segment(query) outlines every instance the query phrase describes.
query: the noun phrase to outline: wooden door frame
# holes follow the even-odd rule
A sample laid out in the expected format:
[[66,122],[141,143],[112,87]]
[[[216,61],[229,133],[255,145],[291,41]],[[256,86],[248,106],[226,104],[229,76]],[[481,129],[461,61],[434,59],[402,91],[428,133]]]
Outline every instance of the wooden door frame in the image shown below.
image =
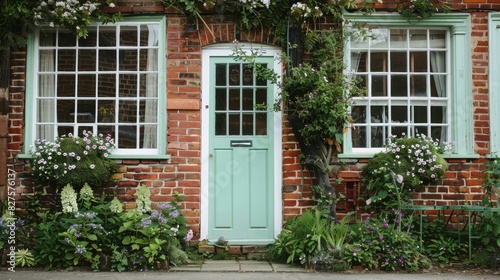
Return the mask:
[[[232,53],[232,44],[218,44],[209,46],[203,48],[202,53],[202,96],[201,119],[202,130],[201,131],[202,140],[201,145],[201,183],[200,206],[200,240],[207,239],[209,230],[209,142],[210,138],[209,127],[210,108],[209,107],[210,77],[209,70],[211,57],[229,57]],[[282,188],[282,112],[273,112],[273,127],[269,129],[274,132],[274,161],[273,165],[274,173],[274,212],[273,216],[274,220],[274,238],[280,233],[282,228],[282,196],[281,192]],[[263,56],[274,56],[274,69],[281,69],[281,64],[278,62],[282,51],[280,48],[258,44],[245,43],[241,46],[243,50],[264,50]],[[278,95],[277,88],[274,96]]]

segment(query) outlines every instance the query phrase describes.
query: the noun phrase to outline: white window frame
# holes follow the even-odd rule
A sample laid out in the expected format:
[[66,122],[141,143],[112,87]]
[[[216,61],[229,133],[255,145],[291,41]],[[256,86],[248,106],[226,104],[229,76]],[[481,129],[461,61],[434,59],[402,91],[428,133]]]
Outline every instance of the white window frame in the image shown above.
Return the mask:
[[[112,158],[149,158],[168,159],[170,156],[166,154],[166,125],[167,121],[166,110],[166,57],[165,53],[166,47],[166,18],[163,16],[152,16],[148,17],[131,17],[119,22],[106,24],[100,26],[111,26],[124,27],[132,25],[138,26],[142,24],[158,24],[158,67],[157,72],[158,76],[157,101],[157,127],[154,141],[156,141],[156,148],[151,148],[145,149],[139,148],[135,148],[114,149],[111,155]],[[28,36],[27,57],[26,109],[25,114],[25,140],[24,153],[19,157],[28,157],[30,146],[36,139],[37,135],[36,131],[37,127],[36,122],[37,111],[38,107],[36,103],[38,99],[38,77],[39,49],[44,47],[39,47],[39,35],[44,29],[39,28]],[[82,126],[88,126],[84,123],[76,123],[76,125]],[[96,126],[96,124],[89,123],[89,126]],[[98,22],[92,25],[99,25]],[[55,120],[53,124],[58,124]],[[117,96],[115,100],[119,100]],[[112,47],[109,49],[116,49]],[[78,76],[78,69],[76,73]]]
[[[452,13],[448,14],[437,14],[428,19],[416,22],[409,22],[398,14],[374,14],[370,15],[356,14],[344,14],[344,18],[346,23],[346,27],[350,27],[354,22],[363,24],[367,27],[372,26],[391,28],[445,28],[449,30],[449,50],[450,80],[449,84],[450,104],[451,108],[447,112],[450,116],[450,126],[449,141],[455,141],[454,152],[446,157],[461,158],[476,158],[477,156],[474,152],[473,125],[472,90],[472,84],[470,38],[471,31],[469,14],[459,14]],[[339,154],[339,158],[369,158],[382,149],[356,149],[352,147],[352,135],[350,129],[344,137],[344,150],[343,154]],[[344,56],[346,65],[351,65],[349,49],[346,46]]]

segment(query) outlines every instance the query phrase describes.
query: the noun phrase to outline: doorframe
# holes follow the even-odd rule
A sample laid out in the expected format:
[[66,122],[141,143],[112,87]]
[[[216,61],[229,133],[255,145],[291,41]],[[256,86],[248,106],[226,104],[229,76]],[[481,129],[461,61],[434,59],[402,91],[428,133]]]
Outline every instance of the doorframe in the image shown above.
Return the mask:
[[[210,75],[209,73],[211,57],[231,57],[233,44],[226,43],[207,46],[202,48],[202,73],[201,126],[201,168],[200,221],[200,240],[208,239],[209,225],[209,142],[210,138],[209,127],[210,108],[209,110]],[[272,111],[273,122],[274,140],[274,161],[273,165],[274,171],[274,216],[274,238],[280,233],[282,228],[282,178],[282,111]],[[245,51],[257,50],[264,56],[270,56],[274,57],[274,66],[275,71],[281,69],[280,57],[282,52],[281,48],[266,45],[246,43],[239,46]],[[279,94],[279,89],[274,84],[275,100]]]

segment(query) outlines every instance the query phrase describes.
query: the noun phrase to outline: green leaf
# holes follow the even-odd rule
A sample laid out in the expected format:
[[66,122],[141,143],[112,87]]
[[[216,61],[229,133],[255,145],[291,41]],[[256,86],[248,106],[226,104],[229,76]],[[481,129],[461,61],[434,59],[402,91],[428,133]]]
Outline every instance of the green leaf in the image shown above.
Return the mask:
[[130,236],[126,236],[122,241],[122,244],[127,245],[129,245],[131,242],[131,238]]
[[92,235],[87,236],[88,239],[92,241],[96,241],[97,240],[97,236],[94,234],[90,234]]

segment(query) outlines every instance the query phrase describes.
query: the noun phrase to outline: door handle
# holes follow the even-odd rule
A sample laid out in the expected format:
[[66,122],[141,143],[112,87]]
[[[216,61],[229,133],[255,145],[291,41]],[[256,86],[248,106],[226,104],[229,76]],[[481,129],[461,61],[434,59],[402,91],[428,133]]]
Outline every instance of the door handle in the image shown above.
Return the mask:
[[252,147],[252,140],[231,140],[230,144],[232,148],[233,147]]

